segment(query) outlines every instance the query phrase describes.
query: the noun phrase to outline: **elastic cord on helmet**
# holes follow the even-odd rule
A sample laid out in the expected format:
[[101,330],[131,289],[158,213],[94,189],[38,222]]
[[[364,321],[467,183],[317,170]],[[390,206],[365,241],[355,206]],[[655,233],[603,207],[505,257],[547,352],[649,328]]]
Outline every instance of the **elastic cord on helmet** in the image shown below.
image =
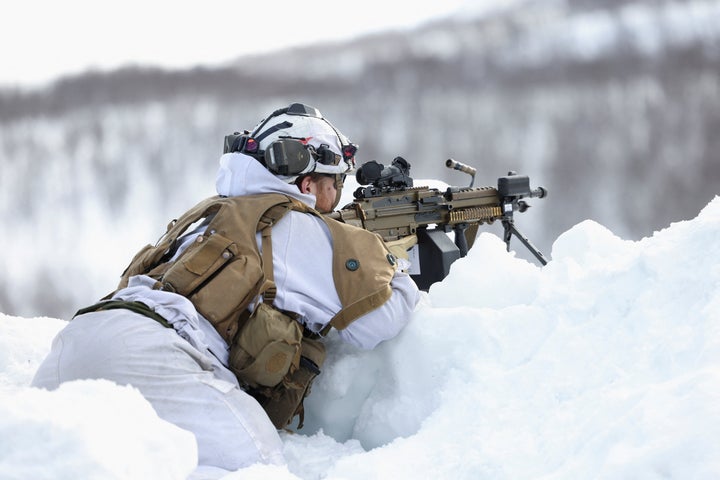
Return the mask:
[[252,138],[259,143],[265,138],[275,132],[283,129],[291,127],[293,125],[290,121],[286,121],[275,125],[269,128],[258,136],[251,135],[251,139]]

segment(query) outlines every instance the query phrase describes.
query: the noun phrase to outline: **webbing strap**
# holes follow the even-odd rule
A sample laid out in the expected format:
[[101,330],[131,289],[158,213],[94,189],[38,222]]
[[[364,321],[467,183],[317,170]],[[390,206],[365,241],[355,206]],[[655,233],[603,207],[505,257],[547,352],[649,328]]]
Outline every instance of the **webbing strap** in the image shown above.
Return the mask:
[[273,263],[271,233],[272,226],[284,216],[291,207],[291,206],[299,202],[289,197],[290,205],[284,204],[278,204],[266,211],[258,223],[258,230],[261,234],[262,252],[262,263],[265,280],[259,292],[263,297],[263,302],[269,305],[273,305],[277,290],[274,282],[273,269]]
[[388,285],[383,288],[375,292],[371,295],[360,300],[346,307],[336,314],[330,321],[328,325],[334,327],[339,330],[345,329],[353,321],[363,314],[380,307],[383,304],[392,296],[392,288]]
[[163,317],[150,308],[149,306],[141,302],[136,301],[110,300],[108,301],[103,301],[93,305],[81,309],[77,311],[73,318],[88,313],[116,309],[126,309],[152,319],[156,321],[167,328],[172,328],[171,324]]
[[263,269],[265,280],[261,292],[263,295],[263,302],[271,306],[276,296],[277,289],[274,281],[273,270],[271,232],[271,227],[269,226],[262,230],[262,255]]

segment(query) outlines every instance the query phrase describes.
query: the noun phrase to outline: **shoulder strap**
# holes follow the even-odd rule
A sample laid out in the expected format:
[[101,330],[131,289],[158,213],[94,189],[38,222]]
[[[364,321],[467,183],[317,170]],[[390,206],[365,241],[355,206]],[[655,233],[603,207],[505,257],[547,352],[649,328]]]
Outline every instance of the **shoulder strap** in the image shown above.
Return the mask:
[[272,305],[276,296],[277,289],[274,281],[273,270],[272,241],[271,243],[271,227],[269,226],[262,230],[262,263],[265,280],[260,290],[260,293],[263,297],[263,302]]
[[289,203],[276,205],[265,212],[258,223],[257,231],[261,233],[262,243],[262,262],[265,279],[259,293],[262,295],[264,304],[272,305],[276,297],[277,289],[274,281],[273,266],[272,245],[271,236],[272,226],[283,217],[290,210],[297,210],[304,205],[288,196]]

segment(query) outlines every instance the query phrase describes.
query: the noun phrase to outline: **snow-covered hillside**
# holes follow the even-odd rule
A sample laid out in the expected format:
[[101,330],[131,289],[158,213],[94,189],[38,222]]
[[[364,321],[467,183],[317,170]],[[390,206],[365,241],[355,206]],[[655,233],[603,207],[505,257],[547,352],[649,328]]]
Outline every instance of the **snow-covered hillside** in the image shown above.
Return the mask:
[[[387,164],[398,154],[411,162],[413,178],[436,178],[455,185],[467,185],[468,178],[443,166],[449,157],[478,168],[477,185],[492,185],[510,169],[530,176],[534,186],[545,186],[551,193],[518,221],[523,232],[546,253],[559,235],[582,220],[593,219],[627,239],[637,240],[674,221],[690,219],[719,192],[720,112],[720,2],[707,0],[584,0],[575,2],[511,0],[491,11],[485,2],[470,2],[462,18],[447,18],[402,32],[383,32],[337,44],[324,44],[243,59],[226,67],[170,72],[154,69],[129,69],[67,78],[43,91],[0,91],[0,222],[10,232],[0,238],[0,310],[15,315],[69,317],[78,307],[113,290],[120,272],[138,248],[157,239],[169,221],[210,193],[225,134],[248,128],[273,110],[297,101],[315,106],[359,146],[358,163],[374,160]],[[472,4],[484,4],[479,13]]]
[[454,263],[449,277],[429,290],[406,331],[372,352],[360,352],[330,338],[329,358],[307,405],[306,427],[297,434],[283,434],[287,467],[254,466],[234,473],[195,471],[196,449],[191,436],[159,420],[136,390],[102,381],[71,382],[53,393],[28,387],[32,375],[64,321],[48,318],[22,318],[0,315],[0,479],[181,479],[185,478],[266,479],[487,479],[491,480],[578,479],[712,479],[720,477],[720,258],[720,197],[716,197],[694,220],[680,222],[639,241],[624,240],[594,221],[583,221],[562,234],[553,245],[551,262],[543,269],[505,252],[503,243],[494,235],[483,233],[468,256]]

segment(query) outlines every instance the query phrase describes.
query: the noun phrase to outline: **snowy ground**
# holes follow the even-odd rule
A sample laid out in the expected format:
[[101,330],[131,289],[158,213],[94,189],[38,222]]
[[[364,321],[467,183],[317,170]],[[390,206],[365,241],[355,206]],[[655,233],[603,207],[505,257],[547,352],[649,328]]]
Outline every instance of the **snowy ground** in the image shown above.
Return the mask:
[[[288,467],[255,466],[223,476],[227,479],[594,479],[720,479],[720,197],[716,197],[694,220],[677,223],[639,242],[625,241],[595,222],[582,222],[558,238],[551,252],[552,260],[544,269],[504,252],[504,245],[494,234],[482,233],[468,257],[455,263],[447,280],[433,286],[405,332],[371,352],[360,352],[330,339],[329,359],[310,399],[305,428],[298,434],[283,434]],[[136,390],[102,381],[73,382],[52,393],[28,387],[32,375],[64,321],[47,318],[19,318],[0,315],[0,479],[179,479],[198,476],[194,439],[187,433],[160,420]]]

